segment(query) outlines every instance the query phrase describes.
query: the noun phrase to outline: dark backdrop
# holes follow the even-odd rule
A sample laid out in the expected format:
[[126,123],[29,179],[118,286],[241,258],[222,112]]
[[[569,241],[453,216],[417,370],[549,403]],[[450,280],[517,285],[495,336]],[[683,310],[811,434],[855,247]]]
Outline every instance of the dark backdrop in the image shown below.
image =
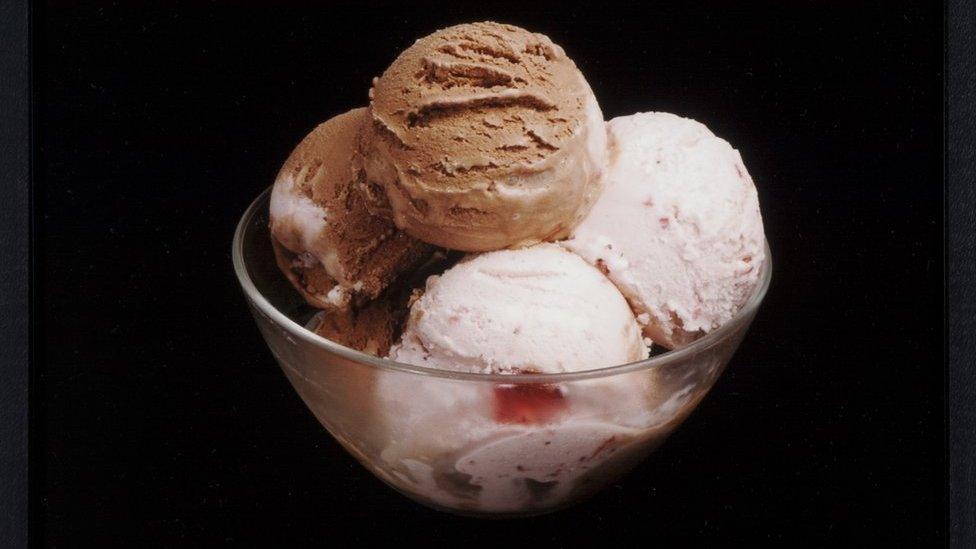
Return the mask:
[[[859,538],[914,546],[944,538],[941,195],[941,6],[914,2],[707,3],[678,8],[524,2],[503,5],[482,1],[476,7],[317,5],[151,4],[147,6],[40,4],[34,10],[35,311],[31,468],[33,540],[51,546],[75,546],[79,541],[134,545],[364,542],[381,540],[543,542],[559,545],[636,540],[646,543],[768,541],[818,545]],[[445,25],[490,17],[548,34],[566,49],[587,76],[608,118],[641,110],[669,111],[701,120],[739,149],[756,182],[775,263],[773,286],[745,342],[712,393],[668,442],[631,475],[587,502],[552,516],[502,523],[450,517],[415,505],[379,483],[331,440],[293,392],[259,337],[231,271],[229,252],[233,225],[252,198],[267,186],[292,146],[319,121],[366,102],[369,83],[411,41]]]

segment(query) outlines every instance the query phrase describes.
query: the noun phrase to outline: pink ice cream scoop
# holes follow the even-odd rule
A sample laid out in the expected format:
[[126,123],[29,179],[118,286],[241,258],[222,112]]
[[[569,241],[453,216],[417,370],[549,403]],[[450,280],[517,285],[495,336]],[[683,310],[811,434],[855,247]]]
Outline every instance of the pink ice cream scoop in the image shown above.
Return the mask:
[[764,258],[764,235],[756,188],[737,151],[698,122],[667,113],[640,113],[608,121],[610,160],[604,192],[587,217],[563,245],[599,268],[616,284],[638,316],[645,335],[668,348],[678,347],[730,320],[747,299],[758,282]]
[[468,257],[441,276],[429,278],[425,293],[412,307],[401,343],[391,350],[390,359],[437,368],[487,373],[514,373],[531,371],[545,373],[576,371],[623,364],[647,357],[639,328],[624,298],[608,279],[577,256],[553,244],[542,244],[525,249],[497,251]]
[[[651,384],[620,378],[578,383],[572,392],[563,386],[546,384],[464,383],[433,378],[422,384],[409,384],[397,375],[379,376],[374,397],[382,411],[379,428],[386,432],[383,459],[427,498],[445,506],[467,505],[500,513],[565,497],[592,468],[627,452],[637,441],[652,436],[641,413],[653,402]],[[401,342],[391,348],[389,357],[401,362],[447,370],[500,374],[573,372],[634,362],[649,356],[638,325],[624,297],[604,275],[576,255],[555,244],[542,244],[526,248],[471,255],[438,277],[429,278],[424,294],[413,303]],[[620,415],[621,409],[640,412]]]

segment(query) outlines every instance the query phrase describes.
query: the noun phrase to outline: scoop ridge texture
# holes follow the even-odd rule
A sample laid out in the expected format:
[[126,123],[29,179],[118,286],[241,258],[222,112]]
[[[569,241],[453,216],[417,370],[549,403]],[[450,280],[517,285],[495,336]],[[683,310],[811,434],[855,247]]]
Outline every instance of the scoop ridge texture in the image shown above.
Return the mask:
[[597,196],[605,157],[606,138],[599,106],[582,74],[561,48],[546,37],[512,26],[486,22],[449,27],[419,40],[401,54],[373,85],[369,110],[371,121],[361,143],[363,166],[375,209],[391,212],[398,227],[426,242],[462,251],[481,251],[520,246],[566,237],[585,214]]

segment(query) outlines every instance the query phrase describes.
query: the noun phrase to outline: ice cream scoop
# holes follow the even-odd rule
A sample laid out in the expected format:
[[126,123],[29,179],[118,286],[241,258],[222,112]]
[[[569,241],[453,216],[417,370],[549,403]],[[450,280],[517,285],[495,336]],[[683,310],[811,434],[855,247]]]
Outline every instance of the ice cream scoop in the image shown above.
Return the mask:
[[644,328],[644,333],[655,342],[672,349],[720,326],[734,316],[757,285],[764,258],[764,235],[756,188],[737,150],[696,121],[665,113],[641,113],[608,121],[610,160],[604,191],[588,215],[563,245],[602,270],[628,299]]
[[382,296],[359,307],[336,308],[322,311],[318,314],[313,326],[313,331],[319,335],[340,344],[374,356],[385,356],[399,337],[401,323],[407,312],[405,301],[401,302],[389,296]]
[[396,225],[412,236],[429,243],[464,251],[484,251],[520,246],[567,237],[590,208],[600,189],[606,139],[601,111],[586,80],[565,52],[548,38],[514,26],[485,22],[448,27],[421,39],[404,51],[374,83],[370,93],[370,121],[361,144],[363,166],[375,209],[392,212]]
[[428,279],[426,291],[412,306],[401,343],[391,349],[390,359],[436,368],[489,373],[511,373],[528,372],[551,373],[584,370],[622,364],[646,358],[648,352],[635,319],[623,296],[606,277],[579,257],[554,244],[542,244],[518,250],[504,250],[469,256],[440,276]]
[[[440,504],[497,512],[542,505],[575,491],[591,469],[630,452],[635,442],[653,436],[651,410],[655,392],[649,377],[631,376],[580,381],[575,384],[476,382],[432,378],[418,385],[397,371],[379,376],[373,397],[379,410],[377,430],[387,442],[381,457],[418,491]],[[423,295],[414,301],[401,342],[390,349],[390,359],[445,370],[501,374],[573,372],[622,364],[648,357],[635,317],[621,294],[606,277],[579,257],[554,244],[541,244],[526,248],[471,255],[440,276],[429,278]]]
[[353,184],[362,175],[353,168],[352,159],[356,151],[358,135],[367,117],[366,108],[359,108],[335,117],[318,126],[293,151],[276,178],[270,201],[270,226],[279,267],[312,306],[325,309],[346,307],[355,297],[374,298],[394,279],[426,259],[434,251],[432,247],[409,236],[397,229],[391,221],[368,211],[360,185]]

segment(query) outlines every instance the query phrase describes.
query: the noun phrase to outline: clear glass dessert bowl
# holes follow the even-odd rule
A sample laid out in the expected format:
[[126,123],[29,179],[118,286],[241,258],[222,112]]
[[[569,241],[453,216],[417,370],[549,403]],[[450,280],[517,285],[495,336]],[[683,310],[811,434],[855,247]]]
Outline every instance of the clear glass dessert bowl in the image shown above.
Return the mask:
[[772,270],[768,246],[759,284],[742,310],[730,322],[684,347],[633,363],[572,373],[508,375],[456,372],[405,364],[378,358],[332,342],[305,328],[314,314],[276,267],[268,229],[268,190],[249,206],[235,231],[232,254],[235,271],[262,335],[289,381],[314,415],[334,438],[376,476],[415,501],[448,512],[485,516],[523,516],[553,511],[593,494],[636,465],[678,427],[709,391],[743,338],[769,286]]

